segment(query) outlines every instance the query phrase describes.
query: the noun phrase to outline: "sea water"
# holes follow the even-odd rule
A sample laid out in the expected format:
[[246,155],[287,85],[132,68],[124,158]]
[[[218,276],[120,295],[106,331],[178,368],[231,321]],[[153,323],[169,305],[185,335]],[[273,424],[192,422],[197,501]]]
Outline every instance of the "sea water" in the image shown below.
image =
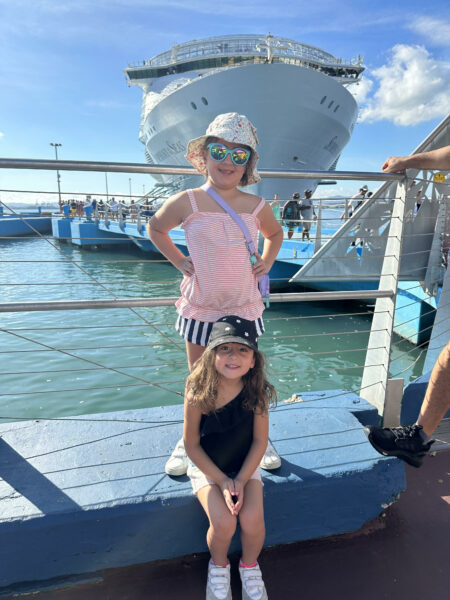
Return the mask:
[[[176,314],[174,306],[130,309],[109,309],[33,312],[9,312],[0,314],[0,418],[47,418],[157,406],[181,403],[187,369],[184,343],[174,329]],[[0,302],[31,302],[36,301],[178,296],[181,274],[158,255],[145,253],[132,246],[109,250],[83,250],[73,245],[39,237],[0,241]],[[266,353],[270,380],[277,389],[279,399],[287,399],[296,393],[330,389],[359,391],[372,315],[366,303],[349,302],[301,302],[272,304],[264,314],[266,333],[260,339],[260,348]],[[395,336],[392,349],[391,376],[402,376],[408,381],[422,374],[424,352]]]

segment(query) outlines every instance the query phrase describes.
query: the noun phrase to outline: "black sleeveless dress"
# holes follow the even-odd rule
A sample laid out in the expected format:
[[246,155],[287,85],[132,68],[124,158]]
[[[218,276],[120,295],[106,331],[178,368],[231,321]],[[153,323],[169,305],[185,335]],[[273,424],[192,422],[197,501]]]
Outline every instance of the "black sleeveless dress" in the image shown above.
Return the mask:
[[245,397],[243,389],[234,399],[216,411],[202,416],[200,423],[200,444],[206,453],[216,465],[220,469],[231,478],[239,472],[252,444],[253,438],[253,428],[254,412],[243,407]]

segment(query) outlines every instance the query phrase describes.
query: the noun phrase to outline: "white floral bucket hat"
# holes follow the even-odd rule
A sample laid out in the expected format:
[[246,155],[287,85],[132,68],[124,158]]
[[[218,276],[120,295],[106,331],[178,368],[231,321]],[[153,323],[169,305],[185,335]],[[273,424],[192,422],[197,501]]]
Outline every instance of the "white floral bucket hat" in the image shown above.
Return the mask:
[[252,152],[246,171],[247,177],[247,182],[240,185],[250,185],[259,182],[261,179],[257,171],[256,166],[259,156],[255,146],[259,143],[256,133],[256,129],[245,115],[241,115],[237,113],[225,113],[217,116],[209,125],[204,136],[190,140],[187,147],[187,153],[185,157],[196,169],[202,175],[207,176],[206,164],[204,154],[204,146],[205,140],[209,137],[214,137],[222,139],[229,142],[242,144],[251,148]]

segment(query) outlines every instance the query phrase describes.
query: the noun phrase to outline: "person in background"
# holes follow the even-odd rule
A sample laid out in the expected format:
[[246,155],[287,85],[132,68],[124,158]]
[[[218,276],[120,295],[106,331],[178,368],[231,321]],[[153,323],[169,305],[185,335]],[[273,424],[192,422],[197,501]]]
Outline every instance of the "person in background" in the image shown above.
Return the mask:
[[270,205],[277,221],[279,222],[281,217],[281,212],[279,199],[278,194],[274,194],[274,198]]
[[292,195],[292,199],[287,201],[283,207],[282,214],[283,223],[288,229],[288,239],[292,238],[295,228],[299,226],[299,220],[300,214],[298,202],[300,198],[300,194],[297,192]]
[[310,234],[309,234],[313,218],[316,217],[312,198],[312,190],[308,189],[305,192],[305,198],[299,201],[299,209],[301,218],[302,234],[302,241],[306,240],[310,242]]
[[[397,456],[409,464],[419,468],[422,464],[424,457],[429,451],[434,440],[430,438],[444,416],[450,409],[450,340],[441,351],[431,373],[429,382],[417,421],[412,425],[389,428],[385,428],[373,426],[364,428],[369,440],[375,449],[382,454],[388,456]],[[409,168],[439,170],[450,170],[450,145],[442,148],[431,151],[404,157],[389,157],[384,163],[382,168],[383,172],[397,172]]]
[[117,200],[116,202],[115,197],[112,197],[109,203],[110,212],[112,220],[117,220],[118,218],[118,210],[119,206]]
[[206,600],[231,600],[229,547],[239,519],[242,553],[239,565],[243,600],[267,600],[268,597],[257,560],[263,546],[265,535],[262,482],[259,466],[268,442],[269,405],[276,402],[276,389],[267,381],[264,371],[264,356],[258,351],[256,322],[234,316],[225,316],[213,324],[207,347],[194,366],[186,384],[184,430],[184,440],[186,451],[191,461],[188,471],[193,490],[209,520],[207,541],[211,556],[208,567]]
[[137,218],[137,213],[138,207],[133,198],[130,203],[130,214],[131,222],[136,222]]
[[[214,321],[228,314],[236,314],[241,318],[254,321],[260,336],[264,331],[263,314],[264,306],[258,286],[258,277],[268,273],[274,262],[282,243],[283,232],[268,203],[258,196],[244,192],[240,188],[261,181],[256,167],[258,159],[256,129],[245,116],[237,113],[228,113],[217,116],[207,129],[206,134],[192,140],[188,144],[186,158],[207,180],[203,187],[178,193],[167,200],[150,219],[147,229],[150,240],[171,263],[184,274],[180,288],[181,296],[176,303],[178,315],[176,330],[185,341],[189,371],[204,352]],[[211,187],[242,217],[257,247],[258,229],[264,237],[263,252],[255,254],[256,262],[252,264],[242,231],[231,216],[221,208],[208,192]],[[183,440],[179,440],[165,468],[168,475],[185,475],[188,465]],[[184,229],[189,256],[185,256],[174,244],[168,232],[181,224]],[[278,468],[282,461],[269,441],[263,460],[263,468]]]
[[[361,206],[365,198],[365,196],[368,191],[368,186],[363,184],[359,190],[359,192],[353,196],[350,200],[350,205],[348,213],[348,218],[352,217],[354,211]],[[345,218],[345,209],[340,218],[341,220]]]

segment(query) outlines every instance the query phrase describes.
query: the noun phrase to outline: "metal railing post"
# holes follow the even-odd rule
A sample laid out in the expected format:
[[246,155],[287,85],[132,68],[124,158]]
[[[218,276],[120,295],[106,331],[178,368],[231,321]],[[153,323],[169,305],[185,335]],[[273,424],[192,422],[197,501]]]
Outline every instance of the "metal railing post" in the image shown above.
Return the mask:
[[320,249],[321,245],[322,222],[322,200],[320,197],[319,201],[318,210],[318,214],[316,222],[316,231],[315,238],[314,253],[318,251]]
[[366,355],[364,370],[361,385],[360,396],[365,399],[377,408],[380,415],[384,414],[385,410],[386,394],[389,375],[391,341],[393,329],[395,306],[399,272],[406,200],[406,178],[397,185],[397,195],[394,202],[384,258],[382,266],[378,290],[382,291],[387,289],[394,290],[394,295],[390,298],[377,298]]

